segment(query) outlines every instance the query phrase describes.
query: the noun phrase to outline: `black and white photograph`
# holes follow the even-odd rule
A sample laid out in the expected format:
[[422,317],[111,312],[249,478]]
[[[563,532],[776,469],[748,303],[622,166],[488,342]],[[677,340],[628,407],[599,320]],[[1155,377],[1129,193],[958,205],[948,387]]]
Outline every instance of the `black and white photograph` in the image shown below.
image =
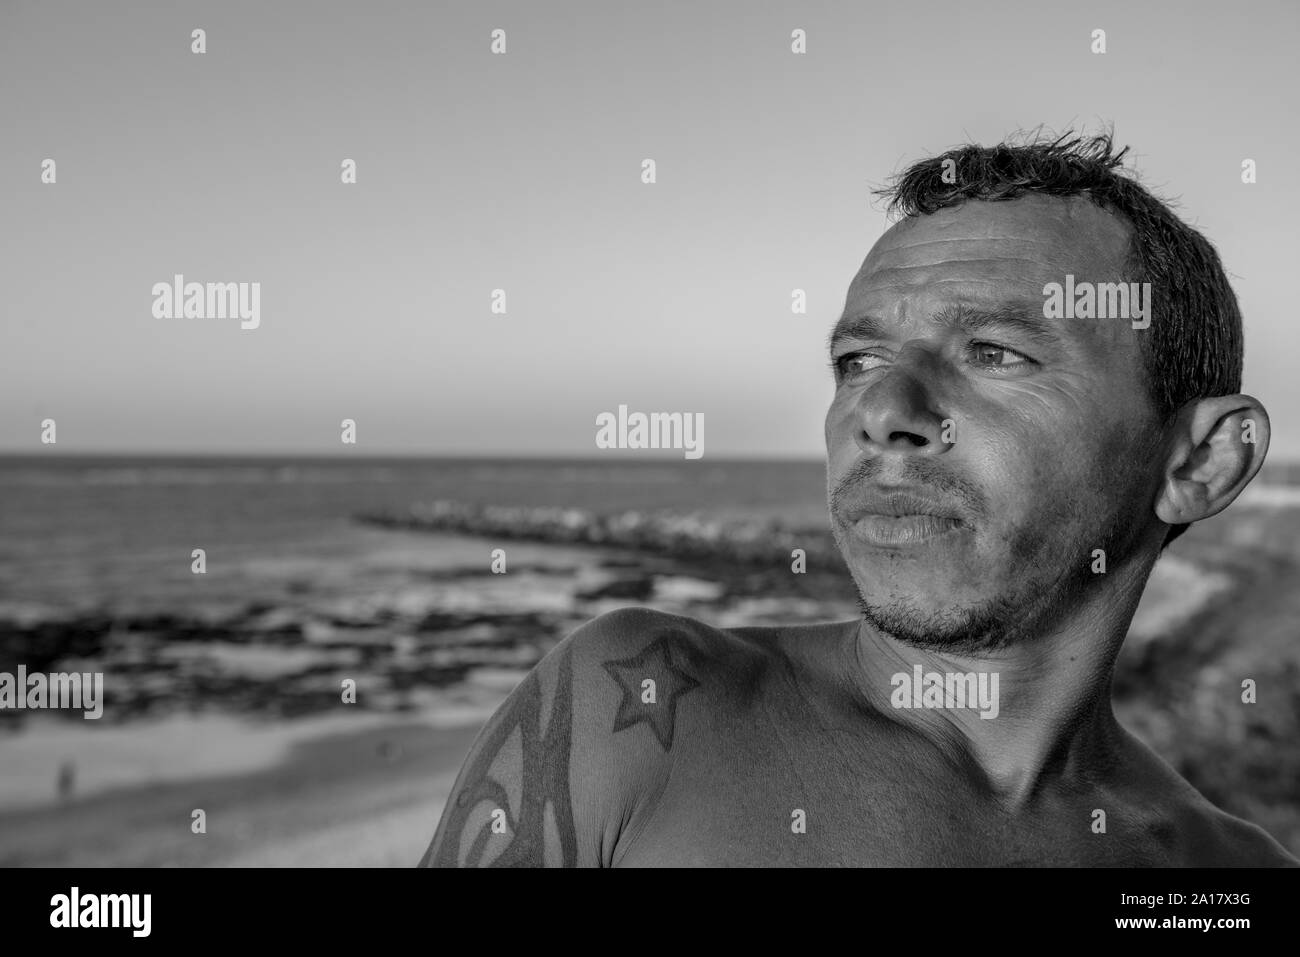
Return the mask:
[[[149,935],[147,899],[108,906],[113,869],[559,868],[1241,870],[1300,866],[1300,333],[1295,315],[1300,8],[1289,2],[739,2],[120,2],[0,0],[0,869],[69,869],[41,924]],[[1229,878],[1203,884],[1209,899],[1135,876],[1093,918],[1234,934],[1251,913]]]

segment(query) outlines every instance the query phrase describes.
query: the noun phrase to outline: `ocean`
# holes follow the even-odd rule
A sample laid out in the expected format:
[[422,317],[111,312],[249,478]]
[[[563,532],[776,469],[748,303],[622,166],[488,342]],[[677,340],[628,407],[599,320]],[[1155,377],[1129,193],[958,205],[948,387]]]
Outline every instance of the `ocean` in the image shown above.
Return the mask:
[[[569,506],[601,511],[672,509],[723,515],[785,515],[805,524],[825,523],[825,472],[821,462],[732,462],[720,463],[505,460],[418,460],[120,459],[15,457],[0,459],[0,615],[16,606],[49,605],[56,609],[125,608],[205,602],[235,568],[317,568],[319,563],[359,561],[376,547],[376,536],[353,520],[364,512],[403,510],[418,502],[437,500],[530,507]],[[190,575],[192,549],[203,548],[209,557],[207,578]]]

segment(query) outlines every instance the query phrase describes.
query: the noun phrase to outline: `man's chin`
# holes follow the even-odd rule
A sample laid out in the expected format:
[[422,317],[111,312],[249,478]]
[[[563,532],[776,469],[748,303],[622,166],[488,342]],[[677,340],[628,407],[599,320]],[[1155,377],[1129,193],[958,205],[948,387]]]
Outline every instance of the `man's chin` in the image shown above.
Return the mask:
[[865,620],[878,631],[902,643],[927,650],[974,654],[1004,647],[1016,641],[1013,610],[996,601],[973,607],[957,605],[937,607],[932,604],[934,598],[928,598],[925,605],[913,599],[892,597],[887,601],[878,603],[859,596],[859,606]]

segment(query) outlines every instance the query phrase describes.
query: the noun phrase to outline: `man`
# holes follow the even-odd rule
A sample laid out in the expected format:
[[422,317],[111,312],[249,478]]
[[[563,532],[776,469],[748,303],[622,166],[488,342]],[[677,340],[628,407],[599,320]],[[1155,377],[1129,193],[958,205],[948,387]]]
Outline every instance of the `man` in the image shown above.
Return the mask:
[[537,666],[482,731],[454,788],[423,865],[1290,865],[1299,863],[1262,830],[1215,808],[1114,719],[1109,698],[1112,667],[1160,549],[1190,525],[1225,509],[1258,472],[1269,444],[1268,413],[1240,388],[1243,332],[1236,302],[1214,248],[1123,172],[1108,136],[961,148],[912,166],[888,192],[901,219],[875,244],[853,282],[830,344],[835,391],[826,419],[829,504],[834,535],[860,592],[861,620],[815,626],[723,629],[635,607],[600,616],[568,637]]

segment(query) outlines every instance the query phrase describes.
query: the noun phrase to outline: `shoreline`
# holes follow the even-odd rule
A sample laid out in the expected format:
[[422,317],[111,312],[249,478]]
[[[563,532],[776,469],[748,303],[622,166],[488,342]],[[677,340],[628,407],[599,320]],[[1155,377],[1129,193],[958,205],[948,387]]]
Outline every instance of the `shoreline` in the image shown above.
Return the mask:
[[[478,723],[436,728],[425,720],[409,720],[305,738],[291,745],[283,760],[261,769],[111,789],[58,803],[0,811],[0,866],[156,867],[161,866],[415,866],[431,840],[444,803],[479,728]],[[194,809],[206,812],[206,834],[191,833]]]
[[[837,569],[810,550],[810,575],[791,575],[783,557],[766,568],[718,557],[688,561],[605,544],[512,543],[508,580],[489,573],[485,538],[437,531],[432,558],[413,571],[408,564],[425,531],[370,531],[382,549],[381,578],[315,582],[309,593],[286,589],[283,603],[248,605],[214,621],[175,612],[119,618],[98,639],[98,619],[11,623],[9,653],[41,651],[52,659],[119,661],[128,680],[120,724],[31,714],[9,727],[0,719],[0,866],[414,866],[428,844],[449,791],[479,727],[536,659],[574,625],[616,607],[645,604],[725,627],[834,619],[832,590],[845,588]],[[1295,517],[1246,508],[1229,521],[1193,530],[1155,566],[1123,651],[1114,690],[1120,720],[1219,806],[1262,825],[1291,848],[1300,848],[1300,822],[1292,796],[1296,761],[1275,743],[1293,738],[1299,697],[1290,676],[1299,659],[1291,638],[1300,596],[1286,586],[1296,573]],[[338,676],[356,676],[365,706],[339,708]],[[1261,708],[1241,708],[1240,677],[1259,681]],[[57,799],[61,764],[71,760],[77,777],[70,798]],[[191,811],[207,814],[207,834],[190,833]],[[712,536],[692,526],[693,548]],[[207,698],[203,710],[192,709],[200,689]]]

